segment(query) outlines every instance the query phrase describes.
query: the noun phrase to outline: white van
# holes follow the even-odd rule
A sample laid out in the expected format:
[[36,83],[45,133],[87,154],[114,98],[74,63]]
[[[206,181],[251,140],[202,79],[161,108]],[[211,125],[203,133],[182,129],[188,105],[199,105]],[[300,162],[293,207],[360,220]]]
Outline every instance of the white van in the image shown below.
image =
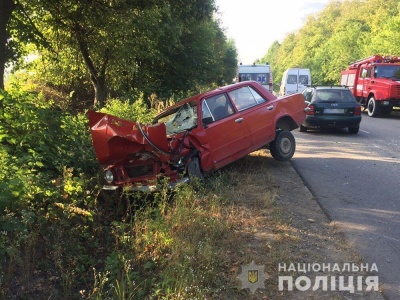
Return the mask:
[[273,87],[272,72],[271,68],[268,62],[264,64],[242,65],[242,62],[238,67],[237,81],[239,82],[251,80],[256,81],[259,83],[272,93]]
[[309,69],[301,68],[290,68],[285,70],[283,74],[280,89],[280,95],[287,95],[291,94],[300,93],[305,89],[307,85],[311,85],[311,75]]

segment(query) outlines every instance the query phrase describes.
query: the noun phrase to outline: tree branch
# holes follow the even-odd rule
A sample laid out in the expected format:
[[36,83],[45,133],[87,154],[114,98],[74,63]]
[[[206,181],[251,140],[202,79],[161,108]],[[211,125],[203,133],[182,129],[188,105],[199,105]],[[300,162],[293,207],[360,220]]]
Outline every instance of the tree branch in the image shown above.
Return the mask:
[[32,32],[34,33],[34,36],[38,37],[38,44],[40,44],[44,46],[46,48],[52,50],[51,47],[51,43],[47,41],[47,40],[36,26],[34,22],[32,20],[29,15],[26,11],[23,5],[18,1],[16,1],[16,10],[20,11],[23,16],[28,20],[29,25],[33,28]]
[[85,63],[89,70],[90,75],[93,82],[97,82],[99,76],[98,71],[94,65],[93,61],[91,60],[86,40],[85,39],[84,29],[78,24],[77,23],[73,26],[72,30],[76,37],[79,47],[80,50]]

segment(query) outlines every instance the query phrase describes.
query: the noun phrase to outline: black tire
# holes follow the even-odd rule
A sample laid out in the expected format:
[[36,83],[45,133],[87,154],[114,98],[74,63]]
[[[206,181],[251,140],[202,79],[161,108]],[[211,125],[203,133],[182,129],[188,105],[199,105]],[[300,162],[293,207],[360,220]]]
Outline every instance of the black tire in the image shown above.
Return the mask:
[[204,178],[204,177],[201,171],[200,162],[198,157],[193,157],[189,163],[187,168],[187,172],[190,180],[195,178],[199,180],[203,180]]
[[373,117],[379,117],[380,113],[381,113],[380,108],[377,104],[374,98],[375,97],[370,97],[372,98],[369,98],[367,106],[368,116]]
[[286,161],[290,160],[293,156],[295,152],[296,144],[295,139],[293,135],[290,131],[286,131],[278,130],[276,136],[275,140],[270,144],[270,152],[274,159],[278,160],[279,161]]
[[348,130],[350,134],[357,134],[359,131],[359,126],[355,127],[349,127]]
[[300,125],[299,128],[299,132],[307,132],[307,127],[302,125]]

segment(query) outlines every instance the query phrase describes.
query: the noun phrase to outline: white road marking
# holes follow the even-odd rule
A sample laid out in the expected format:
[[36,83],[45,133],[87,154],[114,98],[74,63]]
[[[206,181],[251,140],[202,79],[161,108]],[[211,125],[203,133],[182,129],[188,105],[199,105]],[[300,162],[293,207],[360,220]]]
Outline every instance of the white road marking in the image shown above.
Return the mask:
[[359,130],[365,133],[369,134],[370,132],[360,129]]

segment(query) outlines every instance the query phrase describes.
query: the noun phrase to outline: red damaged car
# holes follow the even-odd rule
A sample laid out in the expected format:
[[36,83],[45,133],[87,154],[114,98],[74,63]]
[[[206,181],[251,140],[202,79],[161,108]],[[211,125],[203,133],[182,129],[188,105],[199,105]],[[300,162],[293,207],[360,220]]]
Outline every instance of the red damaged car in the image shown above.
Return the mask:
[[268,147],[273,157],[278,160],[285,161],[291,159],[295,151],[295,139],[290,131],[299,127],[305,119],[305,102],[302,93],[278,98],[254,81],[246,81],[220,88],[188,98],[170,107],[155,117],[153,124],[147,125],[121,119],[111,115],[92,111],[88,113],[93,144],[99,162],[104,168],[107,183],[103,188],[113,190],[123,186],[133,190],[151,191],[156,189],[161,179],[167,179],[170,187],[188,181],[191,177],[202,178],[205,174],[218,169],[263,147]]

